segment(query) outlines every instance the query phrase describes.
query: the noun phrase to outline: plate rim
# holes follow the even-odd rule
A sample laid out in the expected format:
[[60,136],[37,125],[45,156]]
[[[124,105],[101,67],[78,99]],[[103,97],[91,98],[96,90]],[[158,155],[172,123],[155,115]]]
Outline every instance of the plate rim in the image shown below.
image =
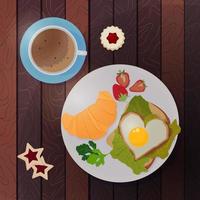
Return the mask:
[[[66,148],[70,156],[77,166],[81,169],[86,173],[100,180],[113,183],[128,183],[133,182],[144,179],[151,175],[161,168],[168,159],[172,153],[176,145],[178,138],[179,135],[176,136],[173,141],[169,150],[168,155],[165,159],[162,159],[161,158],[162,162],[158,167],[155,167],[155,171],[154,169],[150,174],[145,175],[147,176],[139,177],[133,180],[123,181],[115,181],[106,179],[101,177],[101,178],[92,173],[85,169],[76,162],[76,161],[71,155],[65,142],[64,136],[62,123],[60,119],[61,132],[63,141]],[[162,80],[149,71],[147,70],[134,65],[126,64],[111,64],[103,66],[102,66],[88,73],[79,80],[73,87],[68,94],[63,105],[63,107],[61,115],[62,116],[64,109],[65,103],[67,99],[74,87],[86,76],[91,73],[95,71],[101,70],[101,69],[106,67],[123,66],[133,67],[135,68],[144,71],[148,73],[155,78],[169,91],[174,102],[176,106],[176,111],[178,116],[176,120],[177,120],[178,125],[180,125],[179,113],[178,109],[177,104],[173,95],[166,85],[162,82]]]

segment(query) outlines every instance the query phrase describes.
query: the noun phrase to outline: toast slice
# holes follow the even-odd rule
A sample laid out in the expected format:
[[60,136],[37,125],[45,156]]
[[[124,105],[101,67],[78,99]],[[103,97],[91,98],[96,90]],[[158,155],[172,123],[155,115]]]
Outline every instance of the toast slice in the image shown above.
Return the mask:
[[[149,102],[149,109],[151,110],[152,114],[156,115],[159,119],[163,120],[167,125],[168,123],[169,125],[170,121],[166,113],[160,108],[152,103]],[[112,142],[114,138],[114,132],[113,132],[108,136],[107,140],[107,144],[112,147]],[[150,158],[147,163],[144,164],[146,165],[144,165],[146,169],[150,168],[154,161],[154,159]]]
[[171,123],[170,122],[170,121],[166,113],[160,108],[154,104],[153,103],[149,103],[149,108],[152,113],[152,114],[156,115],[156,116],[167,124]]

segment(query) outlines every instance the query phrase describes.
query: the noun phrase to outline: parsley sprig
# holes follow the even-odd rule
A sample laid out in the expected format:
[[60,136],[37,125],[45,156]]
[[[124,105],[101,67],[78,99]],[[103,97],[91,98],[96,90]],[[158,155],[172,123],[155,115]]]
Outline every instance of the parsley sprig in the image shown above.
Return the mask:
[[97,148],[96,143],[92,142],[94,141],[89,141],[88,144],[84,144],[86,143],[80,145],[76,147],[76,149],[79,155],[82,156],[82,160],[87,161],[87,163],[91,164],[92,165],[96,165],[97,167],[101,165],[104,165],[105,162],[104,159],[108,154],[104,154],[98,149]]

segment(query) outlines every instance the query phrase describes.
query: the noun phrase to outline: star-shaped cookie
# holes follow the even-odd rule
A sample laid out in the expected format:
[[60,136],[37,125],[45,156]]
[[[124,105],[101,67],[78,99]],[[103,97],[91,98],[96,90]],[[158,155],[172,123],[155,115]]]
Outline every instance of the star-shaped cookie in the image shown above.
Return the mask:
[[34,166],[36,164],[37,164],[40,159],[42,153],[44,149],[45,148],[39,148],[35,149],[28,143],[27,142],[25,152],[21,154],[18,155],[18,158],[24,161],[26,166],[26,170],[28,170]]
[[44,159],[44,157],[41,157],[37,164],[36,164],[32,167],[33,169],[33,174],[32,178],[35,179],[33,178],[41,177],[47,180],[48,180],[48,174],[49,170],[50,170],[55,166],[46,163]]

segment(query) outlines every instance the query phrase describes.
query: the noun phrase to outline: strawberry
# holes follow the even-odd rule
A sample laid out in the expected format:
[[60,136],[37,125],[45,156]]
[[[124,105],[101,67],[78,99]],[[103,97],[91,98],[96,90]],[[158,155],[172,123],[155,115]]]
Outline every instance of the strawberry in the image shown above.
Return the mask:
[[124,70],[122,71],[120,70],[117,74],[116,80],[118,84],[126,88],[129,84],[130,80],[129,78],[129,74]]
[[113,92],[113,94],[114,98],[118,101],[125,101],[127,99],[128,93],[128,92],[125,87],[122,86],[117,84],[114,84],[112,88]]
[[145,90],[146,86],[144,81],[142,80],[138,80],[128,89],[132,92],[143,92]]

